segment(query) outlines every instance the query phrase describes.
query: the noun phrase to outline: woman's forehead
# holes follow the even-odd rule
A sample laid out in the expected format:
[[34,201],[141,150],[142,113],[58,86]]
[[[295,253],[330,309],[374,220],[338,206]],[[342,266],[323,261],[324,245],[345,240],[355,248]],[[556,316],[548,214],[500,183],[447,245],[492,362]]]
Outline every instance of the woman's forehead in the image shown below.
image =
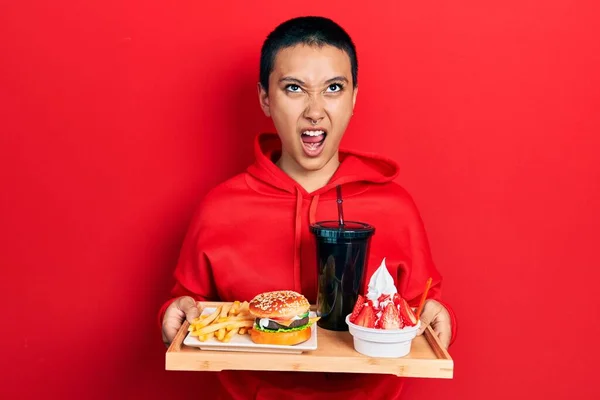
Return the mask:
[[278,81],[285,77],[291,77],[300,80],[309,84],[319,84],[338,76],[345,77],[349,83],[352,81],[350,58],[346,52],[335,47],[327,45],[323,46],[311,46],[302,44],[280,50],[275,58],[274,68],[271,77]]

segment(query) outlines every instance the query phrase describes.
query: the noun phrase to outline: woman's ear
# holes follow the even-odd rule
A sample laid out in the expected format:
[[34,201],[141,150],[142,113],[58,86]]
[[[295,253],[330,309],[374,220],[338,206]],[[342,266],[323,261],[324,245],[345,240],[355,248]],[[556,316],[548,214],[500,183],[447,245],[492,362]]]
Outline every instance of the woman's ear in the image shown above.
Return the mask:
[[269,102],[268,91],[264,88],[260,82],[257,85],[259,100],[260,105],[264,113],[267,117],[270,117],[270,107]]

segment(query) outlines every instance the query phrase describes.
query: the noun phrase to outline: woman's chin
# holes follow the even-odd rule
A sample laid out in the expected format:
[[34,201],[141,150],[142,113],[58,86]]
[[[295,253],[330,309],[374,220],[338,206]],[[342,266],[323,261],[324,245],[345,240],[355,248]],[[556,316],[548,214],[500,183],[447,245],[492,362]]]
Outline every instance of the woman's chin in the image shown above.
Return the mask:
[[307,172],[316,172],[324,169],[328,165],[332,158],[332,155],[330,155],[324,152],[317,157],[307,157],[303,155],[297,158],[296,159],[297,164],[304,170]]

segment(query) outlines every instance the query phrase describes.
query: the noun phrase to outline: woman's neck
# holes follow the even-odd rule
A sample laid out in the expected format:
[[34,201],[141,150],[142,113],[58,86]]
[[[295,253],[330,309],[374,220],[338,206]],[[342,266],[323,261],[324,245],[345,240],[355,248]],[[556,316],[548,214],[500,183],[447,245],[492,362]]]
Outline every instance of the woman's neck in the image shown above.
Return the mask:
[[338,152],[332,157],[324,167],[318,170],[310,171],[303,168],[294,161],[289,155],[283,152],[280,158],[276,163],[278,167],[300,185],[309,193],[311,193],[325,186],[330,180],[335,173],[340,164]]

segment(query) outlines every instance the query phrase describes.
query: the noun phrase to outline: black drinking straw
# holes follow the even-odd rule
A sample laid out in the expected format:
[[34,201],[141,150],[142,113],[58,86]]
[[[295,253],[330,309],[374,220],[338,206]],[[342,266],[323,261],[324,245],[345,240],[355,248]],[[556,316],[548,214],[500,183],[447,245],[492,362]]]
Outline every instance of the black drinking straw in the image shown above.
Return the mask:
[[337,195],[338,213],[340,228],[344,228],[343,206],[342,205],[343,201],[342,197],[341,186],[339,185],[336,187],[337,191]]

